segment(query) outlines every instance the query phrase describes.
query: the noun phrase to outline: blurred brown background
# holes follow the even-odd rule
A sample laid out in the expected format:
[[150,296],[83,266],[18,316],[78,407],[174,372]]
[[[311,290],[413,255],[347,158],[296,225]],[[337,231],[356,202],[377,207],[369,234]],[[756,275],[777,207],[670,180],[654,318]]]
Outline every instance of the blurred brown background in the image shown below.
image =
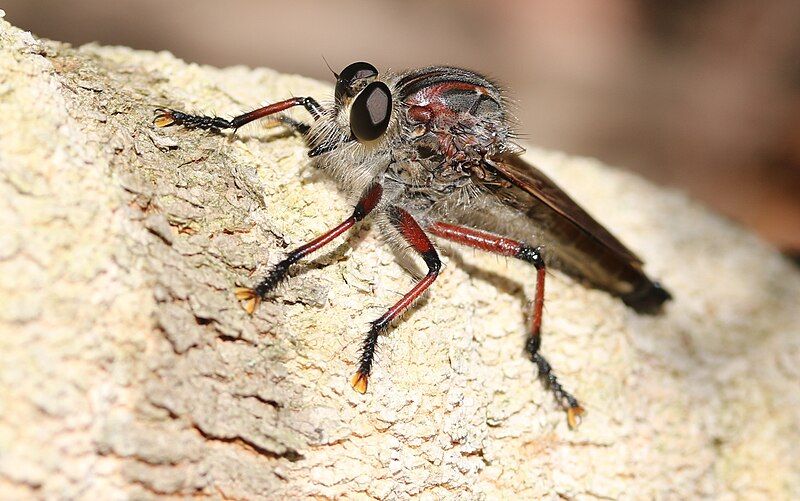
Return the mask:
[[367,60],[379,67],[399,69],[437,63],[459,65],[485,72],[506,86],[517,103],[523,138],[537,145],[595,157],[638,172],[655,181],[685,190],[706,204],[748,226],[784,249],[800,250],[800,0],[741,1],[737,0],[514,0],[477,2],[404,0],[315,2],[307,1],[115,0],[5,0],[2,5],[9,21],[40,36],[80,44],[93,41],[156,50],[168,50],[187,60],[221,66],[240,64],[266,67],[330,80],[322,55],[337,69],[356,60]]

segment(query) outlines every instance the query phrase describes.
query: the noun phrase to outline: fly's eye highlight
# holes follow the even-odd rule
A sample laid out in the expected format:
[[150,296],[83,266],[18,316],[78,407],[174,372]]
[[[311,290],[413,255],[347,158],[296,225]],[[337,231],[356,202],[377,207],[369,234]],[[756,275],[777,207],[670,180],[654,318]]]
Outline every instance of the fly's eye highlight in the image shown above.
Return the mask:
[[391,92],[386,84],[380,81],[371,83],[354,99],[350,112],[350,125],[352,133],[359,142],[363,142],[375,140],[383,134],[388,127],[391,115],[392,107]]
[[335,88],[335,98],[337,102],[341,102],[345,96],[353,97],[358,91],[354,85],[357,81],[369,78],[373,78],[378,75],[377,69],[372,65],[366,62],[356,62],[349,65],[337,76],[337,80]]

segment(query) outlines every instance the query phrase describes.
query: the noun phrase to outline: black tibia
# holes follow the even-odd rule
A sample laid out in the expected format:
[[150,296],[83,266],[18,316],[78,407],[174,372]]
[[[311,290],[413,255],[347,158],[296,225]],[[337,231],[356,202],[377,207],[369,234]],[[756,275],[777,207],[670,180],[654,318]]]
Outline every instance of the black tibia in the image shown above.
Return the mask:
[[536,268],[536,288],[535,295],[532,305],[530,331],[525,346],[525,350],[537,367],[539,376],[551,390],[558,402],[567,409],[569,425],[574,428],[577,424],[576,417],[583,413],[583,409],[569,392],[565,391],[552,371],[552,367],[539,352],[541,341],[541,328],[544,300],[544,287],[546,271],[545,264],[540,247],[533,247],[521,242],[479,230],[445,223],[433,223],[429,229],[433,234],[449,240],[475,248],[502,255],[516,258],[531,264]]
[[384,191],[380,184],[375,184],[367,189],[355,207],[352,215],[336,227],[306,244],[299,247],[288,254],[282,261],[275,265],[263,279],[253,288],[236,288],[236,297],[246,302],[244,307],[251,315],[262,299],[281,282],[285,279],[292,264],[324,246],[349,229],[369,214],[378,204]]
[[399,207],[393,206],[388,208],[388,216],[391,224],[410,245],[424,260],[428,268],[428,274],[419,282],[382,316],[371,323],[371,327],[363,343],[358,370],[351,380],[352,387],[361,393],[366,391],[379,335],[388,328],[389,324],[406,310],[435,280],[441,268],[441,262],[435,249],[425,233],[419,225],[409,213]]
[[280,262],[275,265],[253,290],[259,297],[263,298],[281,282],[285,279],[290,267],[302,258],[304,255],[296,250],[289,253],[289,255]]
[[[194,115],[175,110],[162,108],[156,110],[157,115],[154,120],[155,125],[159,127],[167,127],[173,125],[181,125],[185,127],[192,128],[220,130],[225,129],[237,129],[253,121],[270,116],[296,106],[303,106],[312,116],[316,120],[322,114],[322,109],[315,99],[308,97],[297,97],[271,104],[237,116],[230,120],[221,117],[211,116]],[[307,126],[291,119],[278,119],[284,123],[293,127],[307,130]]]
[[531,336],[526,343],[525,349],[530,355],[531,359],[537,366],[539,376],[551,390],[558,402],[566,408],[568,412],[568,424],[573,428],[577,426],[576,418],[584,412],[577,399],[568,392],[563,389],[557,378],[552,372],[552,368],[548,361],[538,352],[540,342],[540,338]]

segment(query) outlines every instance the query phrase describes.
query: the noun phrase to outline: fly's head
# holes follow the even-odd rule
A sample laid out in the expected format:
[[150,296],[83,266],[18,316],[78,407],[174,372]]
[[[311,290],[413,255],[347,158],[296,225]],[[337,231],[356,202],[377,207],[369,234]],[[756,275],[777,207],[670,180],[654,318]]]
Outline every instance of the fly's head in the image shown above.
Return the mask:
[[381,75],[373,65],[365,62],[357,62],[349,65],[337,75],[333,101],[325,110],[322,116],[313,124],[309,134],[310,156],[319,157],[318,164],[323,167],[329,167],[337,177],[365,177],[373,176],[388,163],[392,143],[400,128],[397,116],[398,104],[392,93],[390,75]]

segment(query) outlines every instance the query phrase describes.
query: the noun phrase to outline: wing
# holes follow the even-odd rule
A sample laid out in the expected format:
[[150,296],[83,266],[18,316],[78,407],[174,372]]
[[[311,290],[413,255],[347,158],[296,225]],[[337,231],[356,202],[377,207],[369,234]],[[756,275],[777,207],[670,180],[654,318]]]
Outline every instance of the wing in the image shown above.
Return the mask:
[[561,268],[588,281],[598,287],[618,295],[624,302],[640,312],[655,313],[671,296],[659,283],[651,280],[644,272],[642,260],[631,251],[583,209],[547,176],[515,154],[505,154],[488,162],[500,179],[506,181],[506,187],[502,187],[502,183],[496,184],[494,190],[495,194],[513,205],[534,220],[544,220],[548,222],[548,231],[561,243],[555,252],[561,259]]
[[643,264],[642,260],[626,247],[615,237],[583,209],[548,177],[518,155],[505,155],[494,160],[493,166],[503,178],[542,202],[558,214],[570,222],[587,236],[632,265],[639,267]]

